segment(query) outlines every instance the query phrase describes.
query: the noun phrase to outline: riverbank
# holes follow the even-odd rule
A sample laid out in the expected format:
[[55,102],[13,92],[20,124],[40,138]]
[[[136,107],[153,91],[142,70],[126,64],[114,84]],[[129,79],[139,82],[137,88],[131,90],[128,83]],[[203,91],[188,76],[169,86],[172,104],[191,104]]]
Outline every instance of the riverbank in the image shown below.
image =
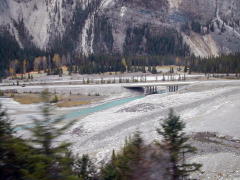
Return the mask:
[[[50,100],[54,102],[54,104],[58,107],[77,107],[99,102],[105,98],[107,97],[101,96],[98,94],[79,95],[65,94],[50,94]],[[10,93],[5,93],[4,96],[6,98],[13,98],[13,100],[21,104],[26,105],[42,103],[43,99],[41,97],[41,93],[39,92],[35,93],[14,93],[8,94]]]
[[[159,138],[155,130],[167,115],[170,107],[174,109],[186,123],[186,133],[191,136],[197,133],[202,133],[207,132],[216,134],[216,137],[197,139],[192,140],[199,150],[199,154],[189,159],[198,162],[202,162],[204,158],[213,157],[220,159],[214,162],[214,168],[209,168],[212,161],[204,161],[203,166],[205,172],[201,175],[196,175],[202,179],[221,177],[238,177],[237,169],[239,168],[234,161],[240,157],[235,148],[226,148],[229,146],[239,147],[240,132],[239,131],[240,127],[239,123],[240,113],[240,81],[228,80],[221,80],[217,81],[204,81],[187,86],[178,92],[162,94],[151,95],[122,104],[117,104],[116,106],[89,113],[81,116],[75,125],[59,138],[59,141],[65,141],[72,142],[71,150],[75,154],[82,154],[87,153],[96,159],[96,163],[100,163],[108,157],[109,157],[113,149],[118,150],[123,146],[126,137],[131,135],[135,130],[140,130],[146,143],[150,143]],[[26,116],[36,116],[39,114],[31,110],[38,109],[38,105],[20,105],[12,100],[6,100],[2,103],[7,107],[9,107],[10,117],[14,117],[19,120],[12,123],[16,124],[28,123]],[[73,112],[78,116],[83,108],[59,108],[56,114],[65,114]],[[219,175],[217,170],[215,171],[217,167],[226,168],[223,176]],[[110,101],[112,97],[108,99],[85,108],[94,107]],[[227,168],[230,162],[234,165],[230,168]],[[21,136],[29,136],[22,131]],[[211,151],[216,148],[219,151]],[[119,96],[123,97],[124,93]]]

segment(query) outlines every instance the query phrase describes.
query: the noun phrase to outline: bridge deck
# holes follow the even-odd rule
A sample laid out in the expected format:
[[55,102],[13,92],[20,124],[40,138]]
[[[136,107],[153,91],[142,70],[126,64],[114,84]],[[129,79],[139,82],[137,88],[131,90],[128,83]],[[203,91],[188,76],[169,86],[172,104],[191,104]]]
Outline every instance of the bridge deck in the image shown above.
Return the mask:
[[123,85],[123,87],[128,88],[140,88],[158,86],[179,86],[190,85],[198,82],[196,81],[190,81],[192,82],[188,81],[190,82],[161,82],[157,83],[159,82],[147,83],[138,83]]

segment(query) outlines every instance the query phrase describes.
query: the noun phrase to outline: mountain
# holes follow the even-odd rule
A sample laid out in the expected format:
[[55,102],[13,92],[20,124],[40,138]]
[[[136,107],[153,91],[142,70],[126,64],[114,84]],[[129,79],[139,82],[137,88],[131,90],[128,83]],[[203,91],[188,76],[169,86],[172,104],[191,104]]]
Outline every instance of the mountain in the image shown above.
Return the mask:
[[23,49],[35,48],[45,51],[81,54],[135,54],[141,55],[154,54],[167,55],[165,54],[185,55],[192,54],[203,57],[239,51],[240,43],[240,0],[0,0],[0,35],[10,37],[1,39],[3,41],[8,41],[9,38],[14,41]]

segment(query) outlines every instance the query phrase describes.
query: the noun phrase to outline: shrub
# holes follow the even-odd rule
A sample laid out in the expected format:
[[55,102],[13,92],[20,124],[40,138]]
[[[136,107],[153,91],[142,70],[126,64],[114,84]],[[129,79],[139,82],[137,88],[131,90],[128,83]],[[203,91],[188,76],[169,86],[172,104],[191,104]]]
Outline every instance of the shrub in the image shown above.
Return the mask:
[[4,92],[2,91],[0,91],[0,96],[4,96]]
[[55,97],[49,102],[52,103],[57,103],[59,100],[57,95],[53,96]]

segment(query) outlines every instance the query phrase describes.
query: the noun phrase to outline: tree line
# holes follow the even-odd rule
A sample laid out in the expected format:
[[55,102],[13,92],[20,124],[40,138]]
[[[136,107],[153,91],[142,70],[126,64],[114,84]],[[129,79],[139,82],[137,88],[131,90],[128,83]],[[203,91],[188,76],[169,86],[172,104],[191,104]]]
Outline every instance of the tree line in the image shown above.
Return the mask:
[[183,65],[183,58],[172,56],[126,56],[126,57],[118,55],[97,55],[83,56],[73,57],[69,54],[66,55],[54,54],[53,55],[43,56],[39,56],[32,59],[34,60],[23,59],[21,60],[17,59],[10,61],[8,70],[7,74],[13,77],[17,74],[25,74],[32,71],[38,72],[43,71],[49,75],[63,75],[63,66],[67,67],[69,75],[73,73],[84,74],[95,74],[107,72],[141,72],[146,73],[146,71],[152,72],[153,74],[157,74],[156,66],[169,65],[177,64],[178,65]]
[[29,45],[29,47],[24,49],[21,48],[18,43],[12,35],[4,29],[1,29],[0,27],[0,77],[8,74],[9,72],[9,66],[12,61],[16,61],[16,60],[20,63],[21,63],[25,60],[27,60],[30,66],[32,64],[35,57],[46,55],[46,53],[40,50],[34,46],[33,45]]
[[216,57],[201,58],[199,57],[191,57],[188,59],[188,63],[190,70],[190,72],[210,73],[226,73],[226,74],[230,73],[234,73],[239,76],[240,72],[240,53],[234,53],[236,54],[223,55]]
[[[63,67],[64,65],[67,69],[70,76],[72,73],[85,74],[98,74],[106,72],[144,72],[142,73],[150,72],[155,75],[157,72],[156,66],[171,65],[179,65],[185,66],[184,72],[190,71],[188,72],[209,73],[236,73],[236,75],[240,74],[240,53],[234,53],[236,54],[223,55],[216,57],[208,57],[204,58],[191,56],[191,57],[162,56],[131,56],[109,55],[97,55],[83,56],[73,57],[69,54],[65,55],[56,54],[33,57],[32,56],[32,60],[26,59],[18,60],[20,59],[15,59],[9,62],[9,66],[5,72],[6,74],[14,77],[17,74],[25,74],[33,71],[38,72],[43,71],[49,75],[63,75]],[[6,67],[5,65],[2,67]]]
[[[41,94],[44,101],[42,108],[42,119],[34,119],[32,127],[25,127],[31,134],[30,138],[26,140],[16,136],[15,135],[16,128],[13,127],[4,109],[0,105],[0,179],[3,180],[122,180],[147,179],[153,174],[152,170],[159,166],[162,166],[162,174],[160,169],[155,172],[159,177],[155,179],[168,179],[172,180],[189,179],[190,173],[200,170],[200,164],[186,162],[185,155],[191,153],[196,153],[196,149],[186,142],[188,142],[188,138],[184,132],[185,125],[177,115],[171,110],[168,116],[156,131],[164,139],[151,145],[145,144],[140,132],[136,132],[132,137],[126,139],[124,147],[118,152],[113,151],[109,161],[97,167],[88,155],[77,156],[72,154],[69,148],[71,144],[67,142],[56,143],[57,139],[69,128],[75,123],[75,119],[63,125],[64,118],[53,119],[51,115],[54,107],[50,101],[49,94],[46,90]],[[60,127],[58,124],[62,124]]]

